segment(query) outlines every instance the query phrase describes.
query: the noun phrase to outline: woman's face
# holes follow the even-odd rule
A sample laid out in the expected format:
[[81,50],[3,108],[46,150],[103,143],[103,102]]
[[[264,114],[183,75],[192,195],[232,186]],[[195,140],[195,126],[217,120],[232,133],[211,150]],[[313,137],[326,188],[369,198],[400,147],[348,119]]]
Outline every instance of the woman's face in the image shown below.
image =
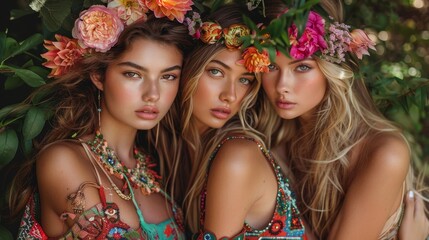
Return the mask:
[[194,105],[192,113],[196,123],[198,131],[201,133],[210,128],[220,128],[239,111],[243,99],[248,92],[255,78],[254,74],[248,72],[245,67],[236,63],[241,57],[241,52],[238,50],[229,50],[225,49],[220,51],[205,67],[202,76],[199,78],[196,91],[192,97]]
[[[152,40],[142,39],[136,39],[122,55],[108,66],[105,75],[105,79],[100,88],[103,92],[103,101],[101,117],[102,121],[102,125],[108,123],[117,126],[131,127],[137,129],[151,129],[162,119],[169,109],[175,99],[178,89],[182,63],[182,55],[178,49],[173,45],[163,44]],[[93,82],[97,85],[96,81]]]
[[270,72],[262,74],[262,84],[268,98],[274,108],[279,116],[284,119],[290,119],[299,118],[304,121],[309,119],[323,99],[327,88],[327,81],[314,59],[309,58],[301,60],[294,60],[282,54],[276,57],[276,63],[270,65]]

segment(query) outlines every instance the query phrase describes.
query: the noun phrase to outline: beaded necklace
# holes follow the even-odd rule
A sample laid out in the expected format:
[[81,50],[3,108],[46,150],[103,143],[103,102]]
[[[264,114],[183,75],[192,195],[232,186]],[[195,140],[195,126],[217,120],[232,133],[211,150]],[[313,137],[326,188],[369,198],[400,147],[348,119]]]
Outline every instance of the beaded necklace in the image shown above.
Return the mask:
[[[160,186],[157,180],[161,178],[152,168],[156,166],[156,164],[151,162],[150,156],[144,154],[134,147],[134,157],[137,163],[135,168],[127,168],[117,157],[113,149],[109,148],[107,143],[100,131],[96,131],[95,139],[87,142],[92,152],[93,152],[98,156],[97,160],[101,163],[105,170],[119,179],[123,180],[125,177],[126,181],[124,184],[123,189],[128,187],[127,181],[133,187],[131,188],[140,189],[144,195],[148,195],[154,192],[160,192]],[[112,185],[115,191],[120,197],[126,200],[131,200],[131,193],[127,197],[114,183]]]

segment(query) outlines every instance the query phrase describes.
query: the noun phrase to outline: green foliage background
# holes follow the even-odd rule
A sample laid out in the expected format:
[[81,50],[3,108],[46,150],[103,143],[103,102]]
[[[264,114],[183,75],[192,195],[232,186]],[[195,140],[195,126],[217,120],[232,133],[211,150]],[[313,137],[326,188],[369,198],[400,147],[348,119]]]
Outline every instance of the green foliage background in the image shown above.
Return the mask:
[[[373,39],[377,41],[377,53],[365,58],[361,69],[374,99],[384,114],[403,128],[411,144],[413,155],[413,164],[429,177],[429,167],[425,166],[429,161],[429,91],[429,2],[422,0],[345,0],[346,23],[357,28],[365,28]],[[42,131],[46,119],[50,116],[49,107],[36,101],[20,109],[12,115],[9,111],[11,105],[20,102],[28,96],[32,89],[45,83],[49,71],[42,67],[40,53],[44,52],[42,45],[43,39],[53,39],[51,32],[57,31],[55,21],[65,21],[65,27],[71,29],[72,21],[60,12],[55,12],[56,4],[68,3],[72,13],[75,1],[54,1],[50,7],[52,19],[43,22],[47,29],[42,27],[42,20],[28,8],[29,1],[23,0],[6,0],[2,5],[0,17],[0,204],[2,211],[0,222],[0,239],[13,239],[9,229],[15,229],[16,223],[7,219],[6,198],[5,190],[13,175],[14,166],[26,153],[30,153],[32,139]],[[84,5],[92,4],[95,0],[84,0]]]

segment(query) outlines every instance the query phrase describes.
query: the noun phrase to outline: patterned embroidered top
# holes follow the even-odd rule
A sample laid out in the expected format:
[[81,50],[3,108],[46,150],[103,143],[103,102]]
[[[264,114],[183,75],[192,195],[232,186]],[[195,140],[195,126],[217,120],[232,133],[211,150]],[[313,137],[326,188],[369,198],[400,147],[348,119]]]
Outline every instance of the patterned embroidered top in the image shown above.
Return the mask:
[[[303,223],[299,216],[300,214],[296,205],[296,201],[293,192],[290,190],[289,181],[282,173],[279,166],[275,162],[270,152],[265,149],[260,143],[252,138],[244,136],[229,136],[220,143],[214,151],[209,160],[212,161],[223,144],[227,141],[235,139],[241,139],[255,142],[264,155],[267,161],[269,161],[276,176],[277,182],[277,193],[276,206],[271,221],[265,228],[259,229],[254,228],[247,223],[244,222],[243,231],[231,239],[247,239],[251,240],[262,239],[306,239],[305,231]],[[200,208],[200,221],[202,227],[204,225],[205,209],[205,200],[207,193],[205,187],[201,195]],[[196,239],[215,239],[214,234],[207,232],[199,235]]]
[[[149,239],[141,227],[135,230],[120,220],[120,210],[115,203],[106,201],[105,188],[101,186],[97,168],[95,168],[98,179],[98,183],[92,182],[86,182],[82,183],[77,191],[69,196],[75,196],[72,199],[80,202],[85,201],[83,193],[83,189],[88,186],[98,188],[101,202],[90,208],[78,214],[70,213],[63,213],[60,218],[64,221],[72,219],[73,223],[70,228],[63,236],[54,238],[57,239],[116,239],[126,240]],[[37,192],[30,199],[26,207],[23,215],[18,233],[18,239],[52,239],[47,236],[40,225],[40,205]],[[182,215],[180,210],[172,202],[172,210],[174,217],[158,224],[145,224],[151,229],[145,229],[145,231],[150,231],[154,233],[154,237],[150,239],[174,240],[179,239],[185,239]],[[169,199],[168,195],[163,197]]]

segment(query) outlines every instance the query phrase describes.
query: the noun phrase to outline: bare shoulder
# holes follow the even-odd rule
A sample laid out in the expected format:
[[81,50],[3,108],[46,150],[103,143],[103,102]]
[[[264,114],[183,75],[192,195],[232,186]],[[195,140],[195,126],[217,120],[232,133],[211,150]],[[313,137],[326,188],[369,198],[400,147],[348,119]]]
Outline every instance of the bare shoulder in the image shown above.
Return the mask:
[[381,174],[385,173],[391,176],[400,176],[405,177],[406,173],[407,174],[410,163],[410,152],[409,147],[405,139],[398,134],[384,133],[371,138],[370,142],[367,143],[365,149],[360,150],[362,153],[365,152],[368,154],[368,168],[377,171]]
[[49,196],[48,201],[52,203],[51,206],[56,206],[62,209],[55,209],[55,210],[64,212],[65,200],[69,194],[75,191],[79,188],[79,185],[85,181],[95,180],[93,172],[89,161],[83,151],[83,148],[79,144],[68,142],[60,142],[51,145],[42,151],[39,155],[36,161],[36,169],[39,191],[41,198],[45,196]]
[[213,167],[220,167],[223,171],[232,172],[235,174],[249,174],[255,171],[259,171],[261,166],[266,164],[266,160],[264,155],[260,148],[259,144],[252,140],[240,138],[230,140],[226,141],[220,148],[212,162]]

